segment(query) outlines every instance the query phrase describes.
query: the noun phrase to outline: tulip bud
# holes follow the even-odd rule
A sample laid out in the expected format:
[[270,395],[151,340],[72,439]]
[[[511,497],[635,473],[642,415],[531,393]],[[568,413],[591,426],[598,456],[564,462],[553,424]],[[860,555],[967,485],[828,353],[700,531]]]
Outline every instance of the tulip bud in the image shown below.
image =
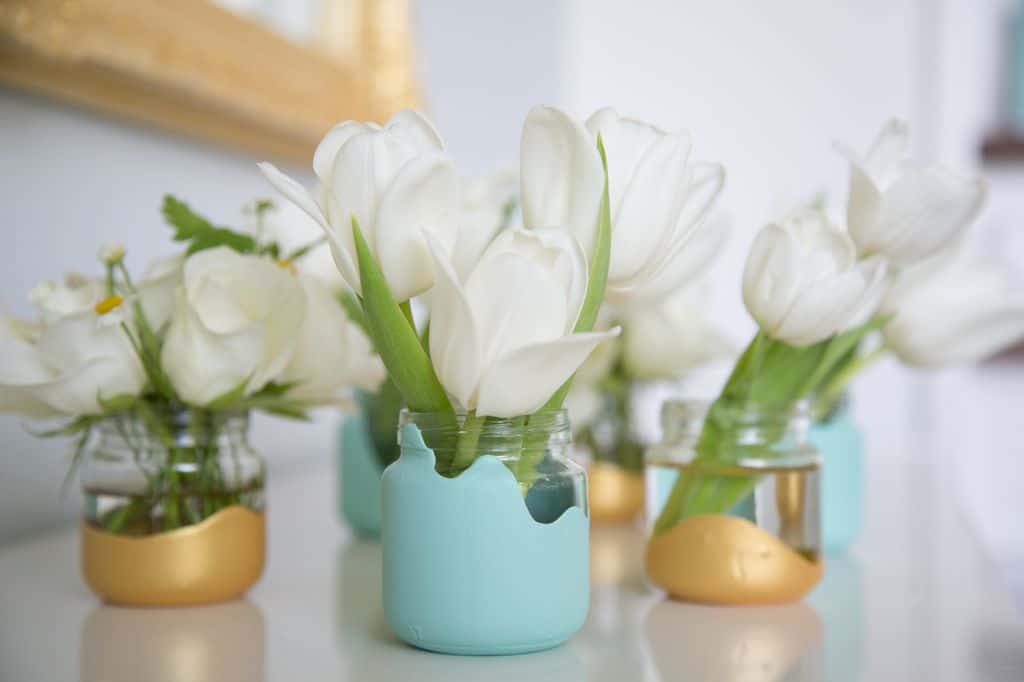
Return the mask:
[[823,213],[816,209],[808,208],[797,211],[780,223],[767,225],[756,237],[747,260],[743,281],[743,298],[747,309],[766,335],[794,346],[806,346],[826,339],[866,321],[874,313],[885,290],[886,263],[878,257],[857,261],[855,248],[849,237],[831,224]]
[[313,169],[321,184],[319,196],[314,196],[271,164],[261,163],[259,167],[269,181],[287,198],[314,218],[328,236],[336,266],[349,286],[357,292],[362,290],[351,228],[353,219],[357,220],[396,300],[402,302],[428,290],[434,281],[431,262],[423,236],[429,232],[449,251],[453,246],[458,226],[459,188],[453,164],[445,154],[442,141],[430,123],[418,113],[406,110],[395,114],[383,128],[377,124],[346,121],[332,128],[319,144],[314,155]]

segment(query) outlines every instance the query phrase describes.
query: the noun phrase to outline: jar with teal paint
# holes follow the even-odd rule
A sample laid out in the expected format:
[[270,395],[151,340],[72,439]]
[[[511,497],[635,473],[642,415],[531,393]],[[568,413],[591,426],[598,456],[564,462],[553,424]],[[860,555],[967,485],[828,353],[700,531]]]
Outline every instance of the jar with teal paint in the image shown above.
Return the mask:
[[822,537],[825,554],[840,554],[846,551],[858,537],[862,525],[864,497],[864,463],[862,434],[852,415],[851,402],[848,395],[844,395],[828,413],[814,420],[808,434],[809,439],[820,453],[823,461],[822,486]]
[[[385,470],[382,481],[382,537],[384,607],[389,626],[401,639],[416,647],[437,652],[473,655],[516,654],[552,648],[564,642],[583,626],[589,604],[587,483],[584,470],[567,457],[571,434],[566,410],[508,419],[490,418],[469,422],[462,415],[402,412],[399,422],[400,459]],[[468,442],[474,449],[471,465],[456,474],[446,466],[457,455],[464,457]]]

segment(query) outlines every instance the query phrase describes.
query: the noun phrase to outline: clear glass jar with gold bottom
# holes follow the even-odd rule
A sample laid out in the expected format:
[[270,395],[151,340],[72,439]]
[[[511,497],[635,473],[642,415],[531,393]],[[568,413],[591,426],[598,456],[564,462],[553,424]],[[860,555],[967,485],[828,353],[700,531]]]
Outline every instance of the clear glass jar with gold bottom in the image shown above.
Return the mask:
[[646,514],[650,535],[645,562],[649,579],[675,597],[692,601],[727,604],[779,603],[799,599],[816,584],[822,575],[820,512],[821,463],[819,454],[807,438],[810,417],[804,407],[781,410],[717,407],[698,401],[668,401],[663,407],[663,440],[647,451],[645,464]]
[[574,445],[587,465],[591,522],[597,524],[627,523],[637,519],[643,511],[643,464],[645,443],[639,434],[634,418],[635,386],[624,382],[613,389],[599,392],[600,407],[592,419],[577,432]]
[[240,412],[218,412],[196,409],[169,410],[148,406],[103,417],[93,426],[90,441],[83,454],[80,477],[85,500],[82,550],[83,574],[93,591],[110,602],[141,605],[182,605],[220,601],[241,595],[261,576],[264,559],[264,461],[248,442],[248,414]]
[[402,412],[399,423],[400,458],[385,470],[382,480],[382,533],[384,609],[391,629],[404,641],[421,649],[454,654],[511,654],[546,649],[562,643],[582,626],[589,604],[587,486],[584,470],[566,457],[571,434],[565,410],[512,419],[482,418],[464,415]]

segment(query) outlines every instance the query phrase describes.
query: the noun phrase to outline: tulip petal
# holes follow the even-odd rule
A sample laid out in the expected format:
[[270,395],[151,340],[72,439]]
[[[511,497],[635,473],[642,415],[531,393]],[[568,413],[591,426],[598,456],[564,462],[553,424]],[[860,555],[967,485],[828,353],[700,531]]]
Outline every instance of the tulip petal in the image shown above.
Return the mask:
[[891,119],[884,124],[863,160],[864,173],[873,180],[874,184],[880,188],[888,187],[896,178],[902,164],[909,154],[910,138],[909,125],[904,121],[896,119]]
[[938,167],[931,167],[907,171],[884,195],[884,202],[878,218],[878,231],[886,237],[882,248],[895,265],[905,265],[927,258],[958,238],[962,232],[976,217],[984,204],[986,188],[983,180],[961,176]]
[[423,236],[428,233],[438,240],[445,252],[452,252],[457,234],[459,214],[458,178],[450,158],[440,154],[423,154],[405,165],[382,197],[377,223],[376,255],[396,301],[402,302],[426,291],[432,286],[434,277]]
[[331,180],[336,156],[345,143],[354,136],[381,128],[375,123],[366,123],[350,120],[338,124],[331,128],[318,145],[314,153],[312,165],[314,172],[321,182],[329,184]]
[[[614,205],[617,200],[620,208],[612,213],[612,233],[611,256],[608,278],[612,285],[629,280],[641,272],[650,272],[652,265],[661,262],[687,198],[687,192],[680,189],[687,187],[690,175],[689,158],[691,143],[687,135],[665,135],[651,145],[638,164],[635,172],[628,185],[621,189],[618,198],[613,191],[610,196]],[[609,174],[617,160],[609,153]]]
[[405,109],[394,114],[388,121],[385,127],[388,133],[402,139],[412,147],[418,150],[435,150],[442,153],[446,148],[438,132],[427,118],[415,110]]
[[679,290],[701,276],[710,266],[724,245],[729,233],[724,225],[708,222],[706,218],[723,187],[725,179],[724,170],[718,163],[692,163],[686,196],[672,228],[666,234],[667,240],[654,251],[654,258],[636,278],[608,285],[611,298],[638,300],[661,299]]
[[536,107],[529,113],[523,127],[521,145],[521,196],[523,220],[528,229],[558,225],[570,225],[587,255],[592,253],[596,237],[598,216],[604,183],[604,170],[595,142],[581,124],[557,109],[550,107]]
[[800,291],[785,319],[774,332],[773,337],[795,346],[805,346],[824,340],[865,322],[875,313],[884,291],[885,262],[880,257],[861,262],[855,267],[835,277],[813,283]]
[[477,415],[509,418],[530,414],[539,409],[574,373],[598,344],[619,334],[621,330],[617,327],[609,331],[573,334],[549,341],[518,348],[500,358],[487,369],[481,380],[477,402]]
[[565,301],[566,318],[563,333],[570,333],[574,328],[587,293],[588,279],[588,262],[580,244],[568,227],[546,227],[532,230],[517,228],[505,230],[496,237],[481,256],[476,268],[484,272],[493,268],[492,261],[502,254],[514,253],[540,264],[545,264],[562,287],[560,291]]
[[594,113],[586,122],[586,128],[594,140],[601,135],[609,162],[609,183],[611,215],[616,216],[641,161],[649,151],[666,133],[649,123],[633,119],[620,117],[614,109],[604,108]]
[[435,283],[432,290],[431,329],[429,340],[431,361],[440,382],[462,409],[471,409],[474,403],[481,370],[481,350],[479,329],[464,290],[442,244],[428,232],[425,238],[434,263]]
[[771,335],[782,322],[799,289],[799,276],[796,244],[793,236],[782,225],[770,224],[760,231],[752,244],[744,270],[742,291],[745,307],[763,330]]
[[504,251],[494,255],[486,254],[479,267],[474,270],[466,284],[466,295],[481,334],[481,350],[482,366],[488,367],[499,358],[519,347],[550,340],[563,336],[571,326],[570,312],[567,305],[565,287],[556,272],[529,256],[511,251]]
[[299,183],[282,172],[273,164],[266,162],[261,162],[256,165],[272,186],[290,201],[304,211],[325,229],[328,229],[327,219],[314,197]]
[[361,291],[358,273],[354,260],[350,235],[347,241],[342,238],[345,234],[344,225],[336,232],[330,225],[321,206],[326,204],[330,197],[329,189],[326,184],[321,187],[324,203],[319,202],[303,187],[297,182],[280,171],[271,164],[264,162],[257,165],[270,183],[285,197],[313,218],[323,230],[328,239],[335,263],[344,280],[357,293]]

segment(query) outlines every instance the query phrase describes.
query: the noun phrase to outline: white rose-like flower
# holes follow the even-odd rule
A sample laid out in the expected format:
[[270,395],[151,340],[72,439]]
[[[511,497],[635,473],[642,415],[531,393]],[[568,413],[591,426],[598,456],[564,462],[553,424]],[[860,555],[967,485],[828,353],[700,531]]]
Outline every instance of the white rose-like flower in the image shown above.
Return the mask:
[[1014,289],[1003,271],[988,263],[967,260],[961,253],[953,252],[939,256],[901,272],[883,300],[881,310],[894,317],[883,329],[885,344],[906,364],[918,367],[937,367],[971,363],[998,352],[1024,338],[1024,291]]
[[[139,395],[145,387],[146,379],[141,363],[121,325],[126,319],[126,305],[118,298],[104,300],[97,296],[85,310],[78,309],[85,299],[82,286],[73,287],[73,296],[65,288],[44,286],[35,290],[33,297],[37,305],[46,312],[45,321],[38,326],[22,324],[8,318],[2,322],[0,334],[0,410],[33,417],[94,415],[104,411],[100,402],[118,397]],[[74,308],[61,316],[55,310]]]
[[352,387],[375,392],[386,375],[383,364],[375,354],[370,341],[360,327],[351,321],[333,292],[322,281],[312,276],[300,277],[306,297],[306,314],[297,334],[297,345],[288,364],[280,375],[280,382],[296,384],[288,391],[288,397],[308,404],[329,404],[339,402],[341,389]]
[[424,117],[412,110],[397,112],[383,127],[373,123],[346,121],[331,129],[316,148],[312,167],[320,182],[319,196],[315,197],[299,184],[268,163],[258,164],[264,175],[283,195],[313,217],[327,233],[336,265],[349,286],[360,293],[361,287],[352,230],[352,219],[356,218],[397,302],[402,302],[429,289],[433,282],[433,271],[423,234],[429,232],[450,251],[454,243],[458,226],[459,202],[458,180],[453,166],[436,131]]
[[858,261],[855,246],[847,235],[836,228],[819,209],[805,208],[795,212],[780,223],[767,225],[757,236],[751,248],[743,275],[743,297],[746,308],[766,335],[794,346],[805,346],[824,340],[868,320],[877,308],[886,287],[886,262],[878,256]]
[[847,208],[848,229],[861,257],[882,254],[895,266],[902,267],[929,257],[955,241],[977,215],[984,203],[986,188],[983,179],[959,175],[937,165],[912,165],[907,160],[909,149],[909,129],[905,122],[891,120],[883,126],[871,148],[863,156],[839,144],[839,151],[850,160],[851,176]]
[[723,186],[725,173],[720,165],[692,162],[690,136],[681,133],[669,134],[645,122],[619,116],[613,109],[598,110],[584,126],[557,109],[544,107],[532,110],[524,124],[521,153],[523,219],[528,228],[557,224],[571,225],[588,255],[594,244],[604,174],[595,141],[600,133],[607,154],[612,234],[606,300],[614,302],[661,299],[701,273],[721,244],[721,240],[701,233],[711,230],[704,220]]
[[89,311],[106,296],[105,286],[102,280],[88,277],[77,273],[70,273],[61,281],[46,280],[30,290],[29,299],[36,309],[41,323],[46,324],[66,316]]
[[302,325],[306,308],[306,296],[297,276],[265,257],[239,254],[225,246],[197,252],[185,261],[182,285],[177,290],[175,311],[168,329],[160,361],[181,399],[193,405],[205,405],[244,384],[244,394],[256,392],[278,377],[290,361],[297,342],[296,332]]
[[637,379],[648,380],[677,378],[687,372],[736,353],[736,346],[708,317],[704,308],[698,303],[695,290],[691,288],[651,305],[631,307],[623,316],[623,362],[627,373]]
[[185,259],[183,255],[179,254],[154,261],[148,265],[141,280],[136,285],[138,297],[147,320],[153,330],[158,331],[170,320],[175,304],[175,293],[182,280],[182,271]]
[[586,294],[587,266],[583,250],[567,228],[546,228],[537,230],[509,229],[496,236],[466,280],[460,279],[442,245],[430,239],[437,279],[432,295],[432,318],[429,344],[432,363],[442,384],[460,409],[473,410],[480,416],[511,417],[534,413],[568,380],[599,342],[618,335],[618,328],[607,332],[572,333]]

